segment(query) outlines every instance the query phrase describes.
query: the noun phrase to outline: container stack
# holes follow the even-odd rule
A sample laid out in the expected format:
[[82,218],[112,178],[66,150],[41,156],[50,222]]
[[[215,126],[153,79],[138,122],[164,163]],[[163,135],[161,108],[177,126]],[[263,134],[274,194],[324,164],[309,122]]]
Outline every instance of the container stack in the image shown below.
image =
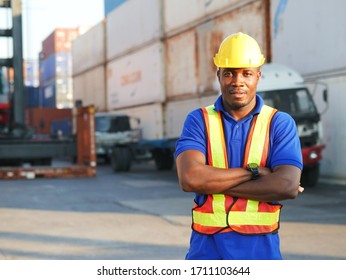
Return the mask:
[[73,59],[72,64],[73,87],[74,95],[74,101],[81,101],[84,106],[94,105],[96,111],[107,111],[106,100],[106,71],[105,32],[105,21],[101,21],[87,32],[80,36],[75,40],[73,42],[71,51]]
[[[161,0],[128,0],[108,14],[105,25],[105,37],[103,41],[90,33],[94,44],[106,44],[105,53],[105,92],[101,86],[102,80],[92,94],[86,89],[88,82],[86,76],[90,71],[95,71],[101,64],[89,65],[85,71],[74,69],[81,69],[87,62],[82,58],[82,54],[86,52],[87,44],[82,42],[83,36],[75,40],[73,45],[74,77],[74,93],[85,103],[94,103],[104,95],[105,107],[99,106],[99,111],[108,111],[124,113],[140,119],[144,138],[150,140],[179,137],[184,120],[187,114],[194,109],[214,103],[219,91],[213,58],[222,40],[231,33],[242,31],[256,38],[264,51],[269,47],[266,31],[268,25],[266,21],[268,10],[267,1],[262,0],[254,1],[219,0],[211,1],[189,1],[188,6],[184,0],[167,1]],[[95,56],[93,51],[89,50],[89,56]]]
[[40,96],[41,98],[40,103],[41,107],[56,108],[73,108],[72,70],[71,42],[79,35],[79,28],[60,28],[53,31],[42,43],[42,49],[39,60],[40,68],[40,90],[41,88]]

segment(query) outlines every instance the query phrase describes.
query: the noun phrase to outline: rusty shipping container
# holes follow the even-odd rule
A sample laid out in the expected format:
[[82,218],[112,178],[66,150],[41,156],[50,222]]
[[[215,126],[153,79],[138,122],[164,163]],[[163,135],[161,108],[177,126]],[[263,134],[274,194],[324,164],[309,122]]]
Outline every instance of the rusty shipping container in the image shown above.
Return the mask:
[[51,55],[57,52],[70,52],[71,50],[71,43],[79,34],[79,29],[77,28],[56,28],[42,43],[42,52],[43,58],[46,58]]
[[63,120],[72,120],[72,110],[70,109],[43,108],[28,108],[26,111],[26,118],[27,126],[35,129],[35,134],[43,134],[50,135],[51,131],[51,125],[54,121]]
[[73,76],[75,76],[91,69],[105,64],[106,54],[105,47],[105,25],[107,21],[103,20],[90,29],[82,35],[77,37],[72,43],[72,47],[71,51],[73,59],[72,68],[72,72]]
[[85,106],[94,105],[95,111],[107,111],[106,92],[105,65],[100,65],[94,67],[89,70],[82,73],[74,76],[73,81],[73,90],[74,94],[73,96],[74,104],[77,100],[81,100],[84,107]]
[[152,43],[161,38],[163,34],[162,30],[161,7],[161,0],[130,0],[132,1],[127,1],[107,15],[106,33],[107,35],[107,60],[112,60],[131,51],[135,51],[136,49]]
[[252,0],[215,0],[211,1],[189,0],[187,5],[187,0],[177,0],[169,1],[163,1],[164,23],[164,31],[166,35],[169,35],[179,33],[186,29],[193,28],[198,25],[209,20],[214,18],[219,15],[227,13],[229,11],[238,9],[238,8],[256,1]]
[[163,44],[159,41],[142,48],[136,52],[132,53],[115,60],[107,62],[107,94],[108,110],[113,110],[121,108],[143,105],[151,103],[164,102],[165,98],[164,85]]
[[220,44],[225,37],[236,32],[241,31],[250,35],[256,38],[264,53],[267,57],[267,49],[269,44],[266,29],[268,24],[266,20],[267,8],[266,1],[252,1],[250,4],[244,5],[196,26],[166,39],[165,41],[166,55],[166,94],[167,100],[173,100],[197,97],[215,93],[218,89],[218,84],[216,80],[216,68],[213,62],[213,58]]

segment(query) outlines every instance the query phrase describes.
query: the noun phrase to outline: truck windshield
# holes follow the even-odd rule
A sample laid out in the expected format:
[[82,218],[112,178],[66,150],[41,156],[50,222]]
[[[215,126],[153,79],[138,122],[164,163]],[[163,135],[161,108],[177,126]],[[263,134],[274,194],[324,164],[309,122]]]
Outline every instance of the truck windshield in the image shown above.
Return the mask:
[[281,111],[289,113],[293,117],[300,117],[306,115],[316,115],[318,114],[314,103],[312,97],[306,88],[299,88],[297,89],[276,90],[272,91],[258,92],[259,95],[263,98],[265,103],[269,106],[273,107]]
[[127,116],[97,116],[95,119],[95,130],[98,132],[105,132],[109,133],[129,131],[130,130],[130,126],[129,117]]

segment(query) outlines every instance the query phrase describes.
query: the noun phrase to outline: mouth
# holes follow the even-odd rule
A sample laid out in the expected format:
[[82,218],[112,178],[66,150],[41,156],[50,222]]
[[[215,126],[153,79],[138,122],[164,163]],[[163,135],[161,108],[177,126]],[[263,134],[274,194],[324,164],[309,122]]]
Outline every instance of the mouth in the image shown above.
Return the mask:
[[236,98],[240,98],[244,96],[246,93],[247,92],[236,90],[232,90],[228,92],[230,93],[230,94]]

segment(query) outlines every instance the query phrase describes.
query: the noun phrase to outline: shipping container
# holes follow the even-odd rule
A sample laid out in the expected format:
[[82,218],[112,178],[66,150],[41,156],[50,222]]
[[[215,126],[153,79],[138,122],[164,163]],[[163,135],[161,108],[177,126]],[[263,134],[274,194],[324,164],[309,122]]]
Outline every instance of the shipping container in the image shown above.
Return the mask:
[[197,97],[210,94],[214,94],[218,89],[216,78],[216,68],[213,62],[213,57],[217,53],[219,45],[226,36],[240,31],[248,34],[256,39],[261,47],[266,57],[267,55],[267,50],[270,46],[269,40],[265,31],[267,27],[266,17],[267,7],[262,0],[253,2],[221,15],[207,22],[171,37],[165,40],[166,54],[166,94],[168,100],[173,100],[185,98]]
[[43,108],[28,108],[26,111],[27,121],[27,126],[34,129],[36,134],[41,134],[50,135],[51,131],[51,125],[53,121],[64,120],[72,120],[72,110],[70,109]]
[[187,5],[186,0],[175,0],[171,1],[167,0],[169,1],[164,1],[164,29],[165,33],[169,35],[173,33],[179,33],[183,30],[185,30],[200,24],[207,21],[212,18],[219,15],[238,8],[248,4],[255,1],[243,0],[215,0],[211,1],[189,0]]
[[50,126],[50,134],[52,137],[53,138],[61,139],[68,138],[72,135],[72,119],[70,118],[66,118],[68,119],[62,119],[52,120]]
[[43,82],[41,86],[41,99],[40,103],[42,107],[46,107],[53,108],[53,107],[60,108],[73,108],[73,88],[72,79],[69,75],[64,77],[55,77],[49,80]]
[[[346,122],[346,115],[343,108],[346,101],[346,54],[344,50],[344,45],[346,41],[346,35],[344,28],[346,21],[344,14],[346,7],[346,2],[342,0],[335,0],[332,5],[326,2],[309,0],[305,1],[287,1],[271,0],[272,51],[273,61],[289,65],[302,73],[304,78],[310,83],[314,99],[322,116],[323,141],[327,144],[323,154],[320,171],[322,176],[339,179],[346,179],[345,171],[344,171],[346,148],[342,141],[346,137],[344,129],[340,129]],[[326,87],[328,91],[328,108],[323,100],[321,92]]]
[[53,81],[49,83],[48,82],[40,87],[40,105],[41,107],[50,108],[55,108],[56,106],[56,88],[55,81]]
[[127,1],[128,0],[104,0],[104,15],[106,16],[112,11],[117,8],[121,5]]
[[112,60],[119,56],[134,50],[147,44],[151,44],[161,38],[163,34],[162,30],[161,9],[161,0],[132,0],[126,2],[108,14],[106,27],[107,45],[107,60]]
[[73,57],[72,72],[73,75],[77,75],[93,68],[104,64],[106,59],[105,44],[105,28],[106,20],[100,22],[90,29],[85,33],[75,39],[72,43],[72,48],[71,52]]
[[27,86],[34,87],[38,87],[39,85],[39,63],[38,59],[31,59],[29,60],[25,60],[24,62],[23,73],[24,85]]
[[172,101],[165,103],[164,118],[164,138],[177,138],[181,135],[183,125],[186,117],[190,112],[196,109],[214,104],[219,94],[215,94],[207,97],[188,99],[179,101]]
[[26,86],[24,89],[24,93],[26,100],[26,107],[31,108],[39,107],[40,105],[40,98],[39,89],[38,87]]
[[41,82],[44,82],[54,77],[59,77],[72,76],[72,59],[71,52],[58,52],[52,54],[40,62],[40,72]]
[[114,110],[120,108],[130,107],[153,103],[162,102],[165,100],[164,81],[163,47],[163,46],[162,42],[156,42],[143,48],[138,51],[107,63],[107,94],[108,110]]
[[42,54],[44,59],[55,53],[60,52],[70,52],[71,50],[71,44],[74,39],[78,36],[79,36],[79,29],[77,28],[57,28],[46,38],[43,40],[42,45]]
[[[346,154],[346,148],[344,144],[344,139],[346,139],[346,129],[339,129],[345,126],[346,120],[345,108],[346,100],[346,74],[344,75],[327,78],[322,78],[315,81],[321,85],[327,85],[328,91],[328,105],[327,107],[320,94],[315,94],[314,98],[317,104],[318,109],[322,114],[321,121],[322,119],[323,142],[327,145],[323,153],[323,158],[321,162],[320,170],[322,176],[346,180],[346,175],[343,167],[346,163],[344,155]],[[312,92],[316,88],[314,84],[311,86]]]
[[81,74],[74,76],[73,81],[73,87],[74,97],[73,95],[74,104],[77,100],[81,100],[84,107],[85,106],[94,105],[95,111],[107,111],[106,85],[105,70],[105,66],[101,65],[94,68]]
[[346,34],[345,30],[346,22],[345,12],[346,8],[346,2],[342,0],[337,0],[333,1],[333,5],[324,1],[318,1],[318,5],[315,0],[297,1],[285,1],[273,0],[271,4],[272,40],[273,60],[279,63],[290,65],[304,75],[309,74],[321,74],[343,69],[346,72],[346,54],[344,47],[346,40]]
[[138,106],[126,109],[116,110],[109,112],[112,113],[121,114],[125,114],[131,117],[136,118],[140,121],[139,127],[141,128],[142,132],[142,138],[148,140],[156,140],[164,138],[163,123],[163,107],[162,103],[157,103],[155,104],[146,105],[142,106]]

